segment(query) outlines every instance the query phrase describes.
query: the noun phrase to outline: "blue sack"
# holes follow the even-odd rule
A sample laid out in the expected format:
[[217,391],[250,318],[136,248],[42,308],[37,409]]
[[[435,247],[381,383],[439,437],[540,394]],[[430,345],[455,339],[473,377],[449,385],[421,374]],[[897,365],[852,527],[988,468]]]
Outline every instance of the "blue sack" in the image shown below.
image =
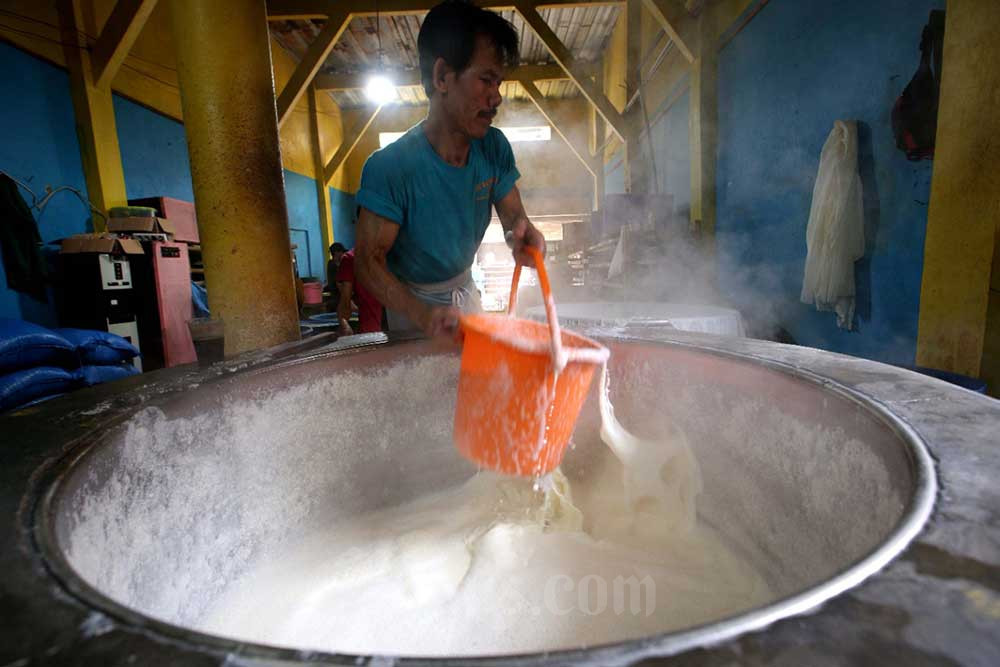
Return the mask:
[[106,331],[66,328],[54,330],[75,346],[82,365],[109,365],[127,361],[140,354],[139,349],[123,337]]
[[92,386],[103,383],[118,380],[127,377],[139,374],[139,370],[129,363],[123,363],[114,365],[91,365],[83,366],[76,371],[75,374],[79,381],[86,386]]
[[43,366],[13,372],[0,377],[0,411],[19,406],[39,398],[66,392],[77,386],[77,381],[72,373],[60,368]]
[[60,335],[44,327],[22,320],[7,318],[0,318],[0,374],[8,373],[16,370],[40,366],[76,367],[78,363],[75,346]]
[[193,317],[210,317],[210,313],[207,300],[207,291],[196,283],[192,281],[191,286],[193,313]]

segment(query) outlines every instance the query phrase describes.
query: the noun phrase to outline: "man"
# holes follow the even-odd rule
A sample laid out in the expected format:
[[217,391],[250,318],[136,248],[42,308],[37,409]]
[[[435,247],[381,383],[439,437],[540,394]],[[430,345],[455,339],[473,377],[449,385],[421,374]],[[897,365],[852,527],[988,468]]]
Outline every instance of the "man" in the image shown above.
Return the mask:
[[331,259],[327,262],[326,272],[327,282],[327,290],[332,294],[328,303],[339,304],[339,296],[336,282],[336,278],[340,263],[343,256],[347,249],[341,242],[336,242],[329,246],[329,250]]
[[348,321],[352,313],[352,299],[357,304],[359,315],[359,323],[360,333],[378,332],[382,330],[382,306],[368,290],[356,280],[355,269],[355,250],[350,250],[342,255],[338,271],[336,275],[336,284],[339,291],[338,315],[341,335],[351,335],[355,333],[350,326]]
[[517,35],[512,26],[498,15],[463,2],[449,0],[430,10],[419,31],[418,46],[422,82],[430,102],[428,116],[394,143],[373,154],[365,164],[357,200],[362,209],[357,230],[357,270],[362,283],[388,310],[390,330],[417,328],[430,337],[454,339],[460,308],[473,312],[479,309],[477,291],[469,272],[494,208],[513,245],[515,259],[531,267],[533,263],[524,246],[533,245],[544,252],[544,239],[525,214],[516,183],[519,176],[508,140],[491,124],[501,100],[499,89],[508,65],[516,64],[518,53]]

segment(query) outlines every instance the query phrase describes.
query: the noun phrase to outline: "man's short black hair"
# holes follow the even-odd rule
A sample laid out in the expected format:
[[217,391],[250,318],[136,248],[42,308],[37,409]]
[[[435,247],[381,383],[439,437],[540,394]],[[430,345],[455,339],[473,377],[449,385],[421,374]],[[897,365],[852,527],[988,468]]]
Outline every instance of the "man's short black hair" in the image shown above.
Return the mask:
[[446,0],[429,11],[422,24],[417,40],[422,83],[427,96],[431,98],[433,91],[433,68],[438,57],[442,58],[456,73],[460,73],[467,68],[474,54],[477,36],[483,35],[492,41],[503,63],[508,67],[518,64],[518,36],[512,25],[498,14],[475,6],[463,0]]
[[342,252],[342,253],[347,251],[346,247],[340,242],[336,242],[331,245],[329,249],[331,255],[336,252]]

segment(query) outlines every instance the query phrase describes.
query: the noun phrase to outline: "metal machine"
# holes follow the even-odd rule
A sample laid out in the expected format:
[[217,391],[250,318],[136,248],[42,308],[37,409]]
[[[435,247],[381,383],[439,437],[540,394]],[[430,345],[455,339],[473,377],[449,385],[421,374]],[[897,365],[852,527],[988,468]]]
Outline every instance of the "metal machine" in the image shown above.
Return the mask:
[[[61,317],[63,325],[71,327],[107,331],[121,336],[143,351],[145,346],[140,337],[137,316],[138,305],[130,259],[141,255],[84,252],[63,255],[65,277]],[[136,368],[143,371],[142,357],[138,356],[132,361]]]

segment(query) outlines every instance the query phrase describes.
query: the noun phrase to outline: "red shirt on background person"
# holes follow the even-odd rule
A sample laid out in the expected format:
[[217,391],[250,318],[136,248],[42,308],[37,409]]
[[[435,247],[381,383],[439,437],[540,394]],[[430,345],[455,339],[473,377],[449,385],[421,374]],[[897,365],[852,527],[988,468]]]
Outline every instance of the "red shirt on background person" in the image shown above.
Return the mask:
[[[382,304],[357,281],[354,267],[355,261],[355,252],[352,248],[343,255],[335,278],[340,294],[338,309],[338,314],[341,321],[341,327],[345,334],[378,332],[382,330]],[[351,303],[352,299],[357,305],[359,313],[360,332],[352,332],[347,322],[350,318],[352,311]]]

